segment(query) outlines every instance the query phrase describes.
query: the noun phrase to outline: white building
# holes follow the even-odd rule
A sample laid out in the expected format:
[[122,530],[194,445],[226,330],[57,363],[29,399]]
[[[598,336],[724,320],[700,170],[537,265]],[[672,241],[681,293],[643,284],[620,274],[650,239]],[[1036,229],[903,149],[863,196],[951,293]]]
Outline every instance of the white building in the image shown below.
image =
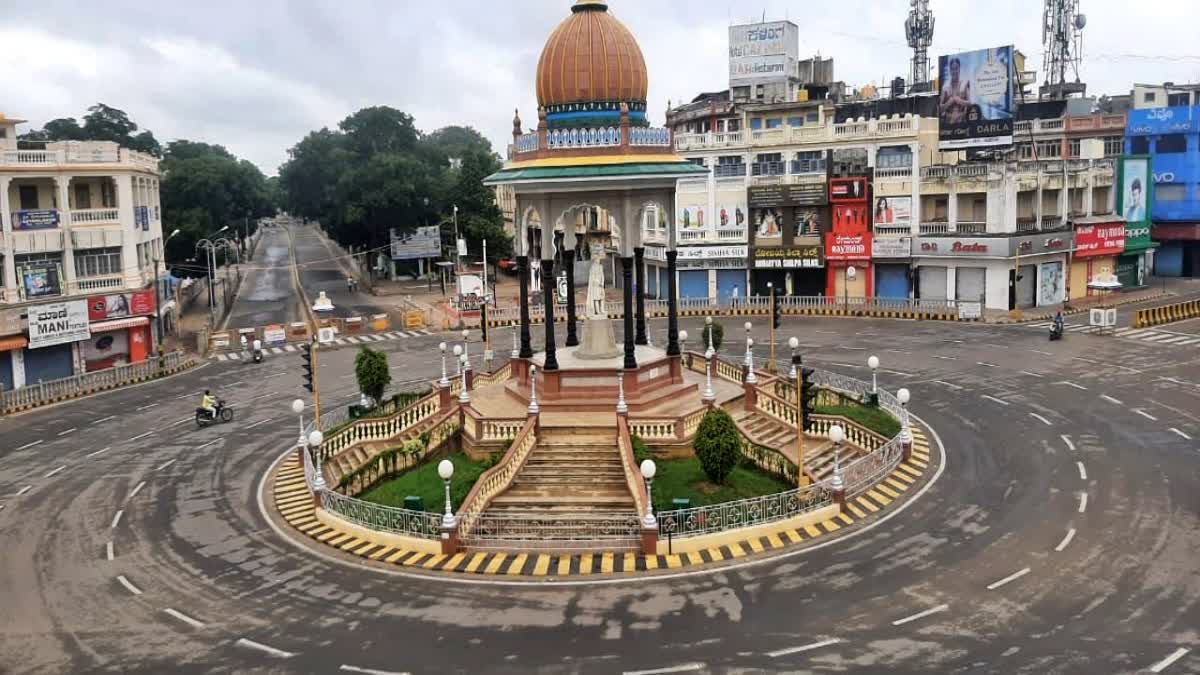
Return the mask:
[[108,142],[77,141],[48,143],[38,150],[18,149],[17,126],[25,121],[0,115],[0,373],[0,386],[6,389],[141,360],[153,353],[155,298],[154,288],[155,266],[163,259],[158,159]]

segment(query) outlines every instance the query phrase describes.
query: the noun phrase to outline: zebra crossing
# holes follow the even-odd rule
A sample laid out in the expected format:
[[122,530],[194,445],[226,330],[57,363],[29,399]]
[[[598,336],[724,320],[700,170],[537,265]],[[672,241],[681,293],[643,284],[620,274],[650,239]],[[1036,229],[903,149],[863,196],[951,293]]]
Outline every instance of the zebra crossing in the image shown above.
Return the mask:
[[[1155,344],[1185,346],[1200,345],[1200,334],[1192,334],[1178,333],[1157,329],[1137,329],[1127,326],[1114,329],[1114,334],[1118,337]],[[1065,324],[1064,333],[1092,333],[1097,332],[1098,328],[1085,324]],[[1053,324],[1053,321],[1039,321],[1021,325],[1025,327],[1048,331]]]
[[[332,345],[356,345],[412,338],[432,335],[433,333],[425,329],[411,331],[397,331],[375,334],[373,333],[341,337],[332,341]],[[216,354],[210,358],[217,361],[233,361],[248,360],[252,357],[249,352],[235,352]],[[265,354],[281,354],[293,352],[298,352],[296,345],[289,344],[283,346],[267,347],[263,350]]]

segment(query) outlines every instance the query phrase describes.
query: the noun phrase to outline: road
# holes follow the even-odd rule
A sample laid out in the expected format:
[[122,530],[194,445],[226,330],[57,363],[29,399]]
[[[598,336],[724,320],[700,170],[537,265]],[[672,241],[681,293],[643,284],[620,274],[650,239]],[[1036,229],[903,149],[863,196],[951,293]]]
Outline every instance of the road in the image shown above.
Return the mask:
[[352,293],[347,290],[346,271],[337,264],[334,250],[326,244],[313,226],[296,226],[291,229],[295,244],[295,252],[297,263],[300,267],[301,282],[311,302],[315,302],[320,292],[324,291],[333,303],[334,309],[331,314],[338,317],[366,316],[387,311],[372,296],[361,292]]
[[[278,536],[258,505],[259,482],[298,432],[288,404],[301,390],[296,355],[273,356],[262,364],[214,363],[186,374],[0,421],[0,532],[5,544],[0,550],[0,662],[14,672],[358,672],[465,673],[780,672],[1021,673],[1200,672],[1200,351],[1197,347],[1149,346],[1136,340],[1073,334],[1049,344],[1043,332],[1015,326],[821,319],[787,319],[778,337],[799,336],[807,363],[868,380],[867,356],[880,356],[879,386],[913,390],[911,409],[937,433],[946,456],[944,473],[920,499],[879,525],[810,549],[795,549],[685,576],[646,578],[624,583],[502,585],[387,573],[305,548]],[[438,371],[436,344],[444,335],[381,343],[398,380],[433,378]],[[238,418],[230,425],[197,429],[190,417],[199,389],[214,386],[234,404]],[[351,399],[353,349],[322,354],[323,400]],[[727,322],[725,354],[741,354],[739,322]],[[654,321],[654,340],[661,345],[666,323]],[[698,337],[698,321],[683,325]]]
[[291,260],[288,235],[283,228],[272,227],[263,229],[254,260],[245,266],[246,272],[235,304],[225,324],[232,328],[255,327],[303,320],[304,316],[291,284]]

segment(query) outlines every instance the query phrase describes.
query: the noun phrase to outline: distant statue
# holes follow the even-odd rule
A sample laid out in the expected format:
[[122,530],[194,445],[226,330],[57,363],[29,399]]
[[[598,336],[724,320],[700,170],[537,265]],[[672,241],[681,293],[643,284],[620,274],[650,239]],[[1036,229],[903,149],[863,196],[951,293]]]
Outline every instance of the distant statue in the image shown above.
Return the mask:
[[603,260],[600,247],[593,247],[592,256],[589,272],[586,315],[588,319],[608,319],[605,307],[605,300]]

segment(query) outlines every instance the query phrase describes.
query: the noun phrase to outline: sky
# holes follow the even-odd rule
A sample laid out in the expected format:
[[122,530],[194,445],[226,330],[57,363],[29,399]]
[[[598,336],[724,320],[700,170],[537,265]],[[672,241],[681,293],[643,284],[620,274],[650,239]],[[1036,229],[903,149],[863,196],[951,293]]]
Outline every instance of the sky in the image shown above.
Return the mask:
[[[545,38],[568,13],[573,0],[442,0],[349,0],[343,3],[284,0],[157,2],[41,0],[0,4],[0,82],[0,113],[30,120],[25,131],[56,117],[80,117],[97,101],[125,110],[143,128],[150,129],[161,142],[181,138],[222,144],[272,175],[287,158],[287,150],[312,130],[331,126],[361,107],[386,104],[410,113],[424,132],[453,124],[472,125],[490,139],[500,154],[511,140],[513,109],[519,109],[525,127],[536,126],[535,72]],[[839,0],[832,11],[806,12],[818,3],[775,0],[610,0],[610,10],[629,27],[643,49],[650,77],[649,112],[652,124],[662,125],[667,104],[727,88],[727,27],[734,23],[788,18],[800,25],[800,58],[815,54],[835,58],[835,77],[853,88],[907,74],[911,52],[903,39],[908,0]],[[1127,94],[1133,82],[1200,82],[1200,48],[1194,40],[1199,13],[1194,0],[1130,3],[1125,0],[1079,0],[1087,19],[1081,76],[1093,94]],[[1013,43],[1028,56],[1027,68],[1041,69],[1041,0],[929,0],[937,22],[930,55]]]

